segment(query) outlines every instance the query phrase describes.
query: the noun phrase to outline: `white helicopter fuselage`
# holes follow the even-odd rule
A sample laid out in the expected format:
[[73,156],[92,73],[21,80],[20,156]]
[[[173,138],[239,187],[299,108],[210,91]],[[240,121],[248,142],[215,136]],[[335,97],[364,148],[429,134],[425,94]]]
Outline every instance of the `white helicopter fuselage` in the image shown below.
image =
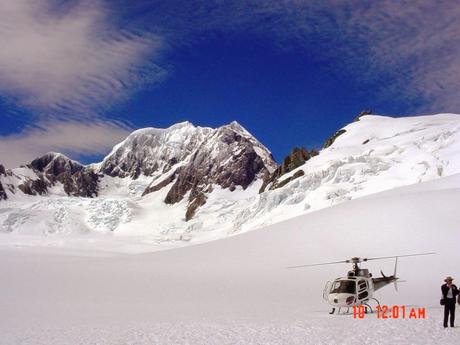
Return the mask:
[[362,305],[371,299],[373,295],[374,289],[373,280],[369,277],[349,276],[347,277],[342,277],[335,279],[332,283],[328,282],[325,287],[323,297],[332,307],[351,307],[357,305]]

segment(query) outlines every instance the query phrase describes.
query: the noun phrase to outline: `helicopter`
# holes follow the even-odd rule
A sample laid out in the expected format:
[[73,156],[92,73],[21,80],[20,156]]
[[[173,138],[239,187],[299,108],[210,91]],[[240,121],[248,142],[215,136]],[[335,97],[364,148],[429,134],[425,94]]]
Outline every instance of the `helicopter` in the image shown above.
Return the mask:
[[[342,308],[346,307],[349,313],[349,308],[357,306],[363,306],[368,313],[368,308],[371,314],[374,310],[371,305],[371,301],[376,302],[376,307],[380,307],[380,302],[373,296],[375,291],[393,282],[397,292],[397,281],[401,281],[396,275],[397,270],[398,258],[403,257],[427,255],[436,254],[433,252],[428,253],[423,253],[400,255],[382,257],[368,258],[353,257],[350,259],[340,261],[293,266],[287,268],[299,268],[315,266],[336,264],[343,263],[352,263],[352,269],[348,272],[346,277],[340,277],[326,283],[323,292],[323,299],[332,306],[332,311],[328,314],[333,314],[338,306],[338,313],[340,313]],[[358,267],[360,263],[375,260],[391,259],[389,258],[395,258],[394,273],[388,277],[381,271],[381,277],[374,278],[368,269]]]

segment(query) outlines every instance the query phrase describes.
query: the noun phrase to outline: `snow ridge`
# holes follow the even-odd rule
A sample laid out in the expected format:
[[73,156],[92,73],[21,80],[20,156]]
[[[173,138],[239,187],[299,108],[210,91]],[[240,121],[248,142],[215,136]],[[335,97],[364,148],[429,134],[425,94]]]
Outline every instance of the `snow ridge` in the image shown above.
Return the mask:
[[[460,172],[460,116],[455,113],[401,118],[367,115],[343,128],[344,132],[328,147],[299,167],[280,177],[278,183],[281,187],[258,194],[265,175],[277,168],[268,150],[236,122],[216,129],[195,126],[187,122],[177,124],[166,129],[147,128],[133,132],[126,140],[116,146],[98,167],[98,198],[68,197],[57,184],[48,189],[48,197],[13,194],[8,186],[38,178],[36,172],[27,168],[18,168],[0,175],[0,182],[9,198],[0,202],[0,230],[10,236],[25,234],[33,236],[88,233],[87,241],[93,236],[114,236],[127,243],[151,243],[153,249],[203,242],[250,230],[377,192],[449,176]],[[251,178],[246,179],[248,162],[259,162]],[[59,245],[70,245],[65,236]],[[29,241],[21,237],[22,244]],[[279,183],[289,179],[286,184]]]

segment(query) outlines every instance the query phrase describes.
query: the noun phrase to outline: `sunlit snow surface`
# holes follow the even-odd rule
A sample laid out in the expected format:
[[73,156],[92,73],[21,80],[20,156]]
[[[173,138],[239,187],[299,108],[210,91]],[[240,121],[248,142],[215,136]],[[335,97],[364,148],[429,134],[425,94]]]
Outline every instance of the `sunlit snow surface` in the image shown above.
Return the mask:
[[[206,203],[191,221],[184,222],[188,196],[175,205],[166,205],[163,201],[170,187],[166,187],[161,190],[142,197],[142,193],[152,180],[159,182],[168,175],[158,173],[152,177],[141,176],[137,179],[104,177],[100,185],[99,197],[95,199],[68,197],[57,187],[47,197],[9,195],[9,201],[0,202],[0,245],[61,247],[128,252],[146,252],[204,242],[251,230],[360,197],[385,190],[448,176],[460,172],[460,115],[443,114],[439,115],[399,118],[376,116],[363,116],[360,120],[345,127],[346,133],[338,137],[332,146],[324,150],[305,164],[281,178],[287,178],[301,169],[306,174],[278,189],[259,194],[261,179],[255,182],[245,190],[240,187],[233,192],[215,186]],[[30,174],[30,169],[13,169],[16,175]],[[176,150],[181,141],[180,136],[173,140],[171,150]],[[161,145],[166,145],[171,139],[166,135]],[[185,131],[191,124],[181,124]],[[135,136],[135,131],[127,140]],[[143,133],[153,129],[144,129]]]
[[[226,239],[170,250],[134,255],[62,248],[0,247],[0,309],[3,315],[0,330],[1,344],[248,344],[424,344],[459,344],[460,328],[443,329],[439,303],[441,283],[447,274],[458,278],[460,219],[460,174],[450,176],[361,198]],[[370,314],[363,319],[354,319],[352,315],[328,315],[329,307],[322,302],[321,294],[326,281],[342,275],[349,269],[348,265],[335,265],[302,269],[286,269],[287,266],[340,260],[356,256],[368,257],[435,251],[437,255],[401,258],[398,265],[398,274],[405,282],[399,284],[399,293],[391,285],[380,290],[375,294],[382,304],[425,307],[427,319],[381,320]],[[378,277],[380,268],[387,274],[393,271],[394,260],[369,261],[366,266]]]

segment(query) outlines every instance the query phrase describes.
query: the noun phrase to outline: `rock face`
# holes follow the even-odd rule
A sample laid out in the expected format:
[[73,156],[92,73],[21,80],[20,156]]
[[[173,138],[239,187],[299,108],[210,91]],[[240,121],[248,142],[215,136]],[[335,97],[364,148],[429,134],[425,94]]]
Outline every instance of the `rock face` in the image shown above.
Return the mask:
[[1,165],[0,168],[0,176],[8,176],[8,182],[2,184],[0,180],[0,199],[6,199],[5,187],[13,194],[19,191],[28,195],[44,195],[48,194],[50,188],[58,184],[62,185],[63,190],[67,195],[72,196],[90,197],[97,196],[99,175],[92,168],[84,166],[78,162],[74,161],[63,155],[58,153],[47,153],[41,157],[37,158],[27,165],[19,168],[6,171]]
[[345,129],[341,129],[335,133],[330,137],[326,140],[323,146],[324,149],[330,147],[339,136],[347,132],[346,131]]
[[28,179],[23,183],[18,185],[19,190],[21,190],[24,194],[33,195],[42,195],[47,194],[48,188],[47,190],[48,186],[47,183],[42,179],[35,179],[37,180]]
[[212,191],[213,185],[217,185],[225,189],[235,190],[236,186],[241,186],[244,190],[254,181],[270,173],[277,166],[269,151],[236,122],[232,123],[213,130],[199,128],[195,128],[201,141],[187,141],[196,145],[179,165],[169,165],[165,159],[163,165],[172,171],[167,178],[158,183],[154,182],[145,190],[144,195],[161,189],[172,184],[164,201],[168,204],[173,204],[179,202],[188,194],[188,206],[186,214],[186,220],[191,219],[198,208],[206,202],[206,195]]
[[150,176],[161,173],[166,173],[175,165],[187,159],[196,149],[208,134],[213,130],[209,128],[194,127],[190,122],[183,122],[172,126],[166,129],[146,128],[135,131],[129,135],[127,139],[115,146],[111,153],[104,159],[99,168],[99,172],[114,177],[130,177],[136,179],[141,175]]
[[63,155],[58,153],[49,153],[36,159],[31,162],[28,167],[32,168],[40,177],[41,182],[31,190],[37,190],[39,194],[46,193],[46,188],[60,182],[63,186],[65,192],[69,195],[73,196],[90,197],[97,196],[98,188],[98,174],[90,168],[84,166],[78,162],[74,161]]
[[[7,195],[3,186],[1,182],[0,183],[0,200],[5,200],[7,199]],[[6,176],[6,171],[3,165],[0,164],[0,177],[2,176]]]
[[294,148],[290,154],[284,159],[282,164],[271,174],[269,178],[264,180],[264,183],[259,191],[260,193],[264,192],[268,185],[270,185],[269,189],[272,190],[283,186],[294,179],[303,175],[304,173],[301,171],[296,172],[294,175],[278,183],[278,179],[282,176],[292,171],[302,165],[311,158],[318,155],[318,151],[314,150],[308,150],[304,148]]
[[46,154],[41,157],[37,158],[28,165],[35,170],[43,173],[47,175],[56,177],[64,173],[74,174],[75,173],[82,170],[84,167],[79,163],[70,159],[62,154],[56,153],[51,152]]

